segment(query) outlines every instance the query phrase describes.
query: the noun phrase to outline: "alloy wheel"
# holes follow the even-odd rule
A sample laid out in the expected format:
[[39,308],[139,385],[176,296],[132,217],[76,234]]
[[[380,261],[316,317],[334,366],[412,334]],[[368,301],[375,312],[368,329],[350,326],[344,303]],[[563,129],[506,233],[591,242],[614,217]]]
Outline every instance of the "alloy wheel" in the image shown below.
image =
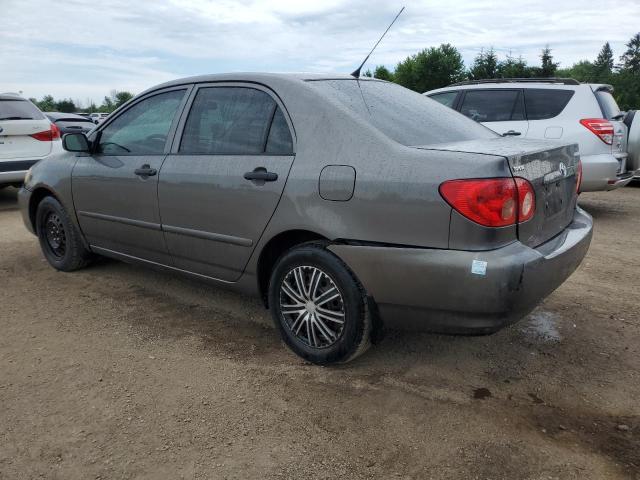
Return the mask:
[[345,313],[343,297],[337,286],[330,276],[317,267],[309,266],[298,266],[289,271],[285,276],[280,286],[280,310],[290,331],[300,340],[307,345],[314,348],[327,348],[336,343],[344,330],[345,318]]

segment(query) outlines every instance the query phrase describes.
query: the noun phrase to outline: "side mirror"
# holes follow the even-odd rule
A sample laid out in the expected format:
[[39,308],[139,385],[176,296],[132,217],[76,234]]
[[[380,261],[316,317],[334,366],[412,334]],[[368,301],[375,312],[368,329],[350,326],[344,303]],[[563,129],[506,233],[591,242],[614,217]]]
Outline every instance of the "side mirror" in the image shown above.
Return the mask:
[[89,142],[87,138],[84,133],[70,133],[64,135],[62,141],[62,145],[65,150],[71,152],[82,152],[86,153],[90,152],[90,147]]

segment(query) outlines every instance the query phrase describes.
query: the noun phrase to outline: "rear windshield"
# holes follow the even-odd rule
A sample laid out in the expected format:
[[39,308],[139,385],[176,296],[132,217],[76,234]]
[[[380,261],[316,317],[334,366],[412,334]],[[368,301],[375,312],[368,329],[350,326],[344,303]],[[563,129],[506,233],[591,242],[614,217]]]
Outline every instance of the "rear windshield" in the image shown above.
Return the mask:
[[0,120],[40,120],[45,118],[43,114],[31,102],[21,99],[0,99]]
[[337,100],[393,140],[406,146],[426,145],[478,139],[493,138],[497,136],[494,132],[427,97],[392,83],[377,81],[333,80],[309,81],[309,83],[326,95]]
[[603,114],[606,119],[612,119],[615,117],[619,117],[621,113],[616,101],[610,92],[606,91],[596,91],[595,95],[599,104]]
[[561,89],[524,89],[525,103],[528,120],[540,120],[553,118],[560,114],[564,109],[575,92],[573,90]]

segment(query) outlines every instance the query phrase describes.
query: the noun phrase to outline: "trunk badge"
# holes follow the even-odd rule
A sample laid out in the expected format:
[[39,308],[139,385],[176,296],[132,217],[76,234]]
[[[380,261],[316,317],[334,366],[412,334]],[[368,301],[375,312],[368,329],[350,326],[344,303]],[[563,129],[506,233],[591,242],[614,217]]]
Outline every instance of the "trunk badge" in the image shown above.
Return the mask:
[[562,177],[566,177],[567,175],[567,168],[565,164],[561,162],[560,161],[559,168],[559,172],[560,172]]

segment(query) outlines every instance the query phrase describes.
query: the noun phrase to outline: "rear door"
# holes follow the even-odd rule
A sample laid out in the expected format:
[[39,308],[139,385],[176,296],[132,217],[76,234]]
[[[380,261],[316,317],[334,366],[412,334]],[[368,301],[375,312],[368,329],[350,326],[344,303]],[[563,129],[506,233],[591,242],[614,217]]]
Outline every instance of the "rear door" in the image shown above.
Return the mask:
[[79,156],[72,173],[72,184],[74,203],[82,231],[91,245],[114,252],[163,264],[171,264],[162,233],[158,205],[158,174],[168,151],[179,114],[186,100],[187,88],[178,87],[152,93],[142,98],[120,113],[91,136],[96,143],[95,154]]
[[497,133],[502,135],[509,132],[521,137],[526,136],[529,127],[525,115],[523,98],[521,89],[470,89],[464,91],[464,95],[459,102],[459,110],[466,116],[483,124]]
[[50,130],[50,122],[35,105],[24,99],[7,95],[0,95],[0,160],[33,160],[41,158],[49,154],[52,148],[52,142],[39,140],[31,135]]
[[270,90],[256,85],[236,84],[201,85],[192,95],[192,101],[178,129],[178,134],[171,153],[164,163],[160,174],[159,193],[160,212],[167,246],[176,267],[192,272],[227,281],[234,281],[239,278],[280,199],[294,157],[292,128],[284,107]]

